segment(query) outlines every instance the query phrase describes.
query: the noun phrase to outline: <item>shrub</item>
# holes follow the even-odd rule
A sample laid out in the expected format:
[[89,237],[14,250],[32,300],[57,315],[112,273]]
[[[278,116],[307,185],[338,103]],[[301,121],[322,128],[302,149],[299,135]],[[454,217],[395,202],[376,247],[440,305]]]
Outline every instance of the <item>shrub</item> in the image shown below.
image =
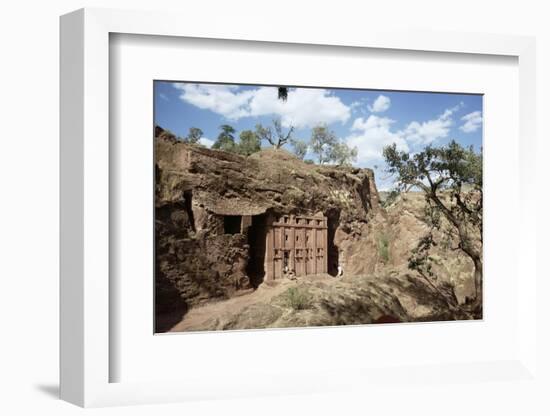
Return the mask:
[[312,306],[312,297],[309,292],[305,289],[301,289],[296,287],[290,287],[284,294],[285,301],[286,305],[290,307],[295,310],[299,310],[310,309]]
[[385,199],[382,202],[382,207],[385,208],[389,207],[390,206],[396,201],[400,194],[397,190],[391,190],[387,195]]
[[378,241],[378,247],[379,255],[383,262],[386,263],[389,261],[390,257],[389,248],[389,244],[390,244],[388,236],[384,234],[383,234],[379,236]]

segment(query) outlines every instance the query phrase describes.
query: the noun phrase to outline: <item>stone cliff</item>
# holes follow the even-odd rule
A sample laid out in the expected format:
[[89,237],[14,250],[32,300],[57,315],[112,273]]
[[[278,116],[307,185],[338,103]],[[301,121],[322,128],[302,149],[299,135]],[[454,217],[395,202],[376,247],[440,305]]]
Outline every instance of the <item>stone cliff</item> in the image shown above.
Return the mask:
[[157,328],[162,331],[169,327],[191,307],[212,300],[226,299],[246,291],[251,291],[263,283],[261,265],[254,264],[260,240],[266,226],[265,217],[283,215],[324,215],[328,221],[328,274],[336,274],[337,265],[343,265],[347,272],[355,274],[373,271],[379,255],[374,237],[370,235],[372,218],[382,215],[373,172],[369,169],[315,165],[303,162],[284,150],[266,149],[247,157],[178,141],[158,127],[155,140],[156,285]]

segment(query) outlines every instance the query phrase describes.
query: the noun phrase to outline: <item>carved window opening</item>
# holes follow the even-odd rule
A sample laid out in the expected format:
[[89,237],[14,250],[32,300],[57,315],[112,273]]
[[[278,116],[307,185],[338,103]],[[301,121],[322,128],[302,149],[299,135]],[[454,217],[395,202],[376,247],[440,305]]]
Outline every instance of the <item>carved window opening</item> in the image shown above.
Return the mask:
[[242,217],[240,216],[224,216],[224,233],[227,234],[237,234],[241,233],[241,225]]

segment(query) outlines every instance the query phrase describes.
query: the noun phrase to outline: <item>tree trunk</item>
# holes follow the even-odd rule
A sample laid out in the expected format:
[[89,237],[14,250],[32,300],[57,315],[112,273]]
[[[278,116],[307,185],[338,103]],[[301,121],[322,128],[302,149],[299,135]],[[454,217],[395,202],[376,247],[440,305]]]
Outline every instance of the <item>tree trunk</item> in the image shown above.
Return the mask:
[[481,257],[481,253],[477,249],[471,239],[468,231],[466,227],[443,203],[433,190],[429,195],[446,217],[457,229],[460,242],[460,249],[474,262],[474,278],[475,296],[473,304],[474,310],[481,310],[482,306],[483,294],[482,282],[483,270]]
[[483,298],[483,265],[481,257],[481,252],[477,250],[470,240],[464,232],[464,229],[459,229],[459,234],[461,241],[461,250],[469,257],[470,257],[474,264],[474,290],[475,296],[472,305],[474,311],[481,311]]
[[475,266],[474,274],[475,292],[474,309],[480,309],[480,311],[482,307],[483,295],[483,277],[482,279],[483,272],[482,261],[477,255],[476,258],[471,258],[474,262],[474,268]]
[[473,304],[473,310],[481,310],[483,297],[482,278],[483,273],[482,268],[481,252],[476,247],[472,240],[466,225],[458,218],[452,212],[439,198],[434,187],[429,188],[421,183],[415,184],[425,191],[429,198],[434,202],[450,223],[456,227],[460,243],[460,249],[474,262],[474,278],[475,296]]

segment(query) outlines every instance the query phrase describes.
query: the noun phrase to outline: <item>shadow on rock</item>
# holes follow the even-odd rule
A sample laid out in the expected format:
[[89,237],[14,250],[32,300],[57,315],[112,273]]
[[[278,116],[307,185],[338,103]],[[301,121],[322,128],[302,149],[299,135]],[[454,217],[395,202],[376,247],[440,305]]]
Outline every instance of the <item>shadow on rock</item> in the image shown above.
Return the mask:
[[464,305],[459,305],[454,294],[453,287],[449,284],[444,284],[439,287],[440,294],[420,278],[408,274],[399,278],[393,277],[388,279],[388,284],[395,288],[398,297],[402,299],[406,297],[413,298],[417,307],[413,310],[408,312],[409,320],[417,322],[442,321],[452,321],[457,320],[480,319],[476,315],[471,313]]
[[178,290],[165,278],[157,278],[155,292],[155,333],[167,332],[174,326],[181,321],[188,310],[188,306],[184,299],[181,296]]
[[371,284],[367,287],[359,287],[355,289],[337,296],[330,296],[321,300],[319,306],[330,318],[325,324],[332,325],[351,325],[377,323],[390,323],[407,322],[409,319],[399,300],[396,296],[380,287]]

